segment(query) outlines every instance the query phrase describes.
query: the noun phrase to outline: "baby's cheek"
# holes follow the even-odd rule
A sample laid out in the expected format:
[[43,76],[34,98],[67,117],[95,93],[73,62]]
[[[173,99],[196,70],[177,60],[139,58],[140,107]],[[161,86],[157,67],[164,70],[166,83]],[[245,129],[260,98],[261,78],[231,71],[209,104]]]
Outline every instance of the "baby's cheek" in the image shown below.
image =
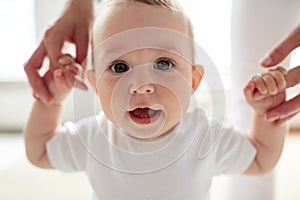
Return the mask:
[[185,113],[186,112],[185,107],[181,105],[178,98],[172,93],[172,94],[167,95],[170,97],[166,98],[165,106],[166,104],[167,108],[167,116],[171,121],[172,124],[176,124],[181,120],[183,113]]
[[108,99],[107,97],[104,93],[103,95],[99,95],[100,99],[100,101],[101,107],[104,112],[109,119],[112,120],[112,116],[111,105],[109,97]]
[[113,91],[111,87],[109,86],[105,87],[98,87],[98,93],[102,106],[106,106],[111,104],[112,92]]

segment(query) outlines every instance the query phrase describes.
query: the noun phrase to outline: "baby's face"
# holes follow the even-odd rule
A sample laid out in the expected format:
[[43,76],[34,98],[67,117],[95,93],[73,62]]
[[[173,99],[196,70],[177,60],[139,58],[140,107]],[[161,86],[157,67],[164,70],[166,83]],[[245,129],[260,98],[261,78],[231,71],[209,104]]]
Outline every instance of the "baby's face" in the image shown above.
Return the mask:
[[123,7],[113,8],[109,8],[101,14],[100,19],[96,23],[96,29],[94,35],[94,44],[93,59],[95,70],[95,81],[91,81],[99,95],[103,110],[108,118],[116,125],[122,129],[128,134],[137,138],[152,138],[157,137],[168,132],[181,120],[182,116],[186,112],[189,102],[189,98],[193,90],[197,88],[199,81],[199,75],[193,68],[191,64],[192,56],[192,51],[191,42],[186,36],[190,33],[184,18],[181,14],[167,10],[163,8],[137,3],[132,3]]

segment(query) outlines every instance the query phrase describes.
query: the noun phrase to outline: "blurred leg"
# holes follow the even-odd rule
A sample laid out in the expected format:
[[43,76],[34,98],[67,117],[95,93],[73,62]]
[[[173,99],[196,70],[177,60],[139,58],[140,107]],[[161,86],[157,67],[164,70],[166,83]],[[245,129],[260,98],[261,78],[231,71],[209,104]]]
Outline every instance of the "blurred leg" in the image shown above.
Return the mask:
[[[243,89],[249,78],[263,70],[259,65],[259,60],[279,42],[286,35],[296,26],[300,12],[300,1],[296,0],[233,0],[232,5],[231,45],[232,51],[232,61],[231,65],[232,79],[232,93],[231,120],[237,129],[243,132],[249,129],[251,121],[251,109],[244,100]],[[225,200],[273,200],[274,173],[272,172],[266,175],[257,177],[231,176],[226,177],[225,192]],[[282,65],[288,66],[289,59],[286,59]]]

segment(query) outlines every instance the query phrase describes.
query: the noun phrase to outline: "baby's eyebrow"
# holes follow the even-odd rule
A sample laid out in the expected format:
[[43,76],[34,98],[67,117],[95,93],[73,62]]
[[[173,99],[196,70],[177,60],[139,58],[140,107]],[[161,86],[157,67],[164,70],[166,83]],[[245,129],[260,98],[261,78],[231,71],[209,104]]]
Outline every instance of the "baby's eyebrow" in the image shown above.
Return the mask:
[[161,48],[157,48],[157,49],[165,51],[171,53],[177,54],[181,56],[184,56],[184,54],[181,48],[176,47],[178,46],[170,45],[162,45],[162,46]]
[[114,60],[115,60],[121,56],[124,55],[124,48],[121,46],[117,46],[113,47],[103,48],[99,47],[93,50],[93,58],[95,63],[100,63],[107,64]]
[[124,51],[126,48],[122,45],[116,45],[118,46],[114,46],[104,47],[103,50],[105,55],[114,54],[117,52],[124,52]]

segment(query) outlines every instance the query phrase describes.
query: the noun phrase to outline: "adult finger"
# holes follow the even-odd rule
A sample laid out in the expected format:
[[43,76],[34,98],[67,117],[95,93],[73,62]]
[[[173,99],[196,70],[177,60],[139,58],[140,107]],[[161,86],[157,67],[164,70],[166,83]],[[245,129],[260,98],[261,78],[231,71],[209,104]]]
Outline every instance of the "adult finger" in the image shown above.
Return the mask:
[[289,70],[287,75],[285,76],[286,82],[287,87],[292,87],[300,83],[300,66],[298,66]]
[[279,119],[274,121],[275,125],[279,125],[282,124],[287,121],[291,119],[299,113],[294,113],[296,114],[289,115],[288,117],[282,118]]
[[51,30],[53,29],[48,29],[50,30],[47,30],[44,36],[43,41],[44,44],[50,61],[50,68],[53,67],[58,67],[61,65],[58,63],[58,59],[63,56],[62,52],[62,48],[65,40],[64,41],[64,36],[54,34]]
[[263,67],[271,67],[278,64],[297,47],[300,46],[300,27],[298,27],[293,31],[268,54],[260,63]]
[[88,51],[89,43],[90,39],[89,34],[89,32],[83,31],[78,30],[76,33],[74,41],[76,48],[76,62],[82,65],[83,69],[83,71],[85,71],[86,65],[84,62],[86,59]]
[[266,117],[269,121],[270,120],[277,118],[286,118],[290,116],[299,112],[300,110],[300,95],[299,95],[295,97],[277,107],[274,108],[268,111],[267,110]]
[[43,79],[39,74],[38,72],[41,67],[42,67],[43,63],[44,60],[47,54],[45,47],[43,43],[41,43],[38,47],[27,62],[24,65],[24,69],[27,75],[30,84],[33,90],[34,97],[35,97],[42,100],[46,103],[48,103],[52,101],[52,96],[49,91]]

